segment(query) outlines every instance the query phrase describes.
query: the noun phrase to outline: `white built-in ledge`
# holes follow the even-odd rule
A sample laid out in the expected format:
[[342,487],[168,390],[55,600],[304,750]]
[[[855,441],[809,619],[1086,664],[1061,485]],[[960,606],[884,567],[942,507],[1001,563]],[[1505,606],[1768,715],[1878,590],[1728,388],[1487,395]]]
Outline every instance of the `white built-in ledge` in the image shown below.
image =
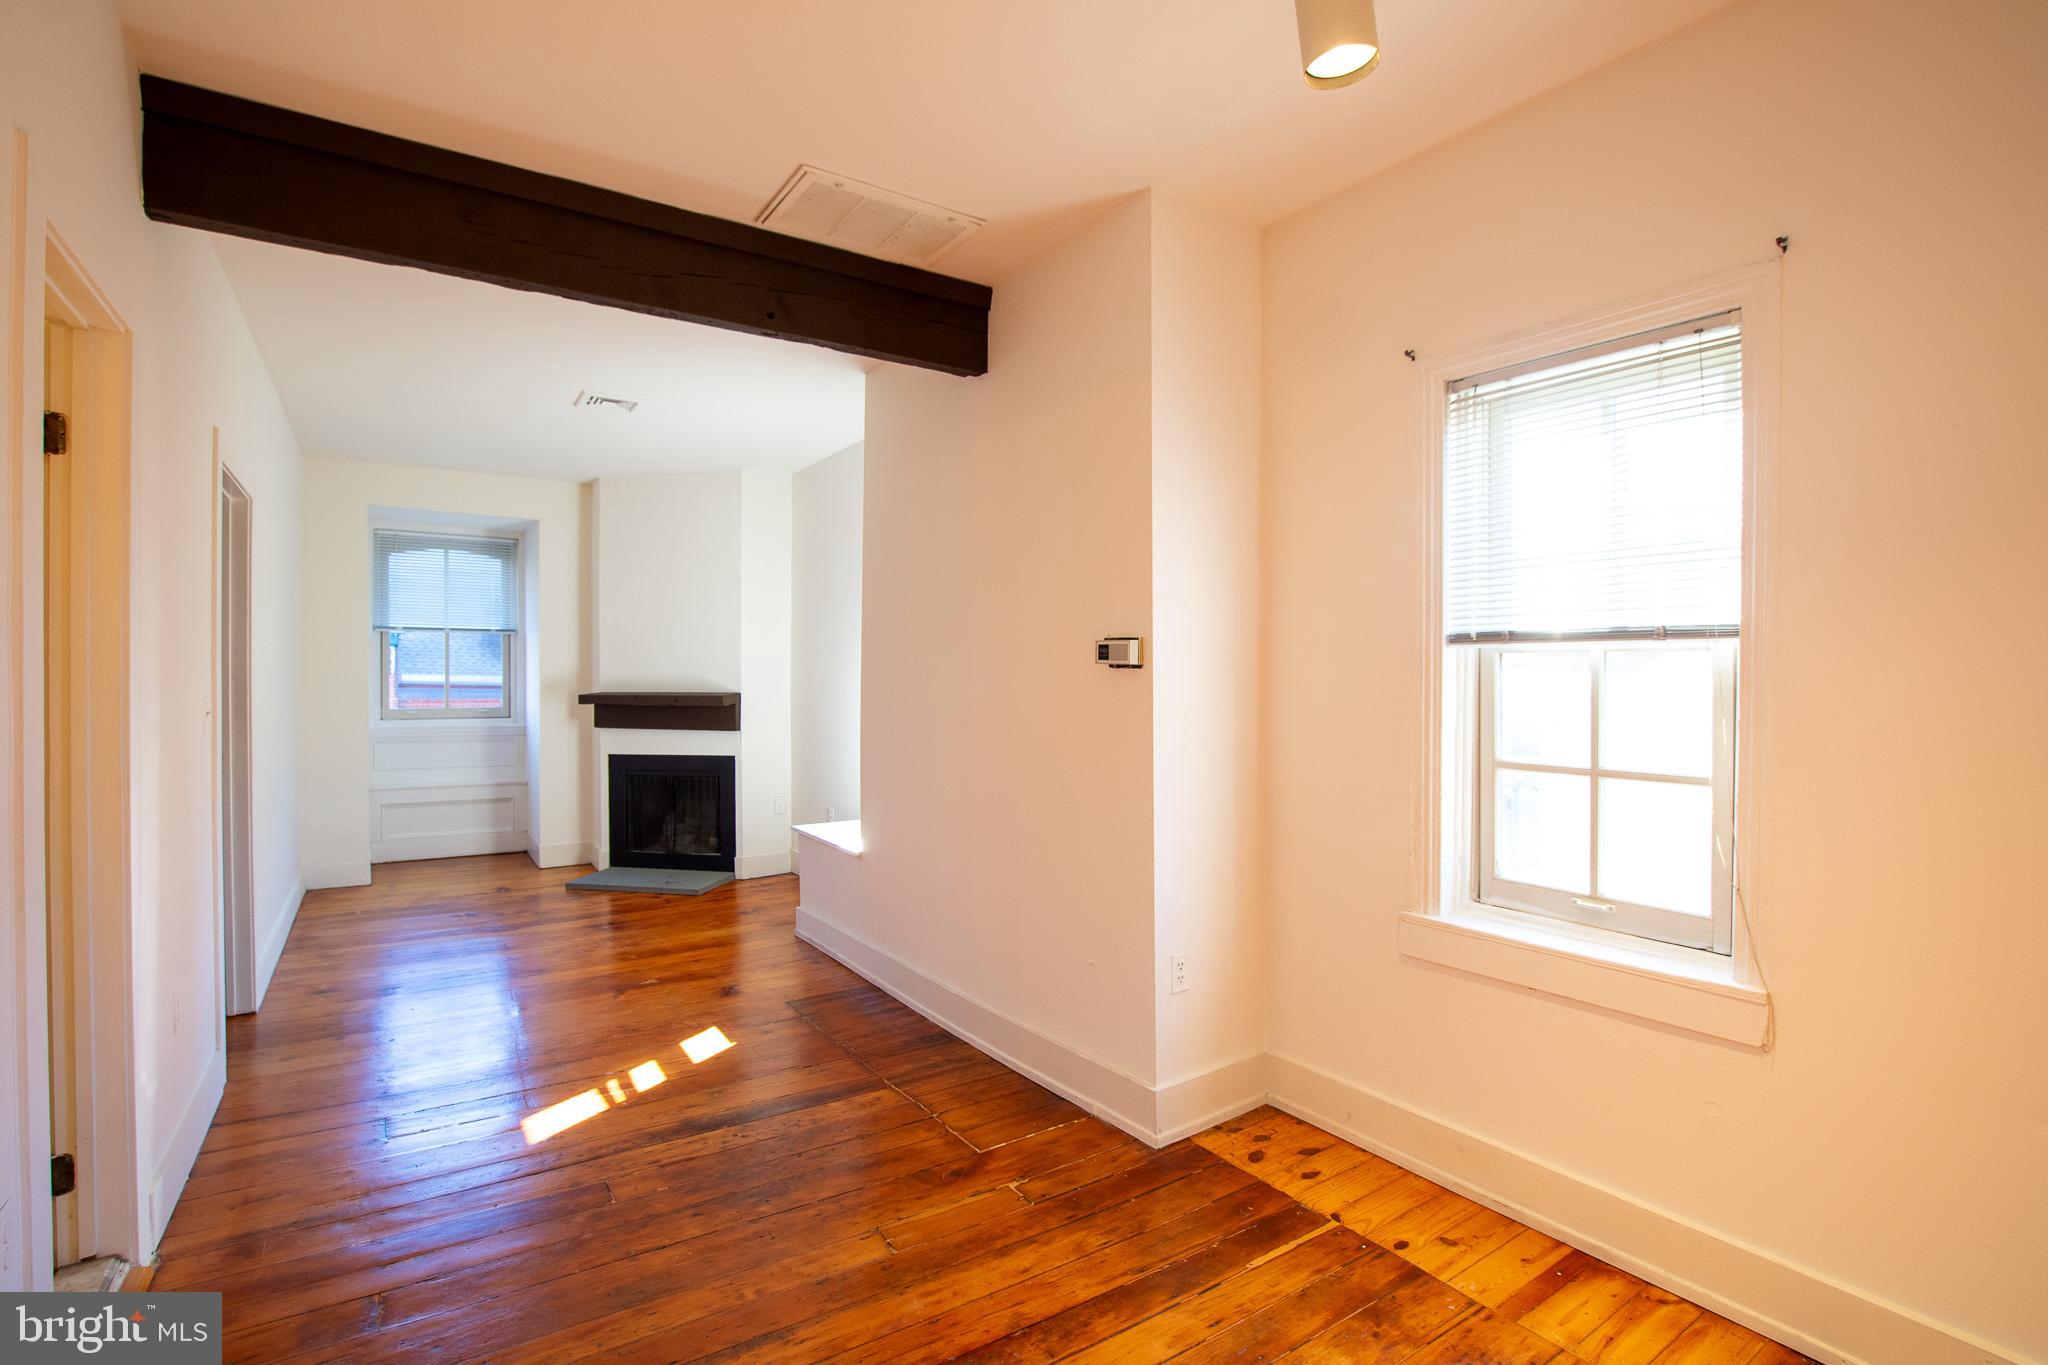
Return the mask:
[[1758,1048],[1768,1045],[1771,1001],[1765,989],[1739,979],[1733,962],[1725,956],[1691,950],[1669,949],[1603,931],[1576,933],[1567,928],[1518,923],[1519,919],[1404,913],[1399,924],[1400,951],[1410,957],[1691,1032]]
[[854,856],[859,856],[865,851],[860,821],[856,819],[798,825],[792,826],[794,832]]

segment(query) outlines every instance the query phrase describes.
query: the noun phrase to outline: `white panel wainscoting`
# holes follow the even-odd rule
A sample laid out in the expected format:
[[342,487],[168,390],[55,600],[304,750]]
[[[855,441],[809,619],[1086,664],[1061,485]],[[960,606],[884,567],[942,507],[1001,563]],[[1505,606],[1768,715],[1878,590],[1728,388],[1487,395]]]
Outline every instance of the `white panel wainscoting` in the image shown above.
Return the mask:
[[372,769],[369,802],[370,862],[375,863],[522,851],[528,849],[529,807],[525,734],[518,724],[459,722],[394,722],[373,727],[371,738]]
[[481,733],[467,734],[438,725],[426,730],[427,722],[399,722],[398,727],[374,731],[371,742],[373,785],[421,779],[442,783],[524,780],[526,744],[523,729],[492,727]]

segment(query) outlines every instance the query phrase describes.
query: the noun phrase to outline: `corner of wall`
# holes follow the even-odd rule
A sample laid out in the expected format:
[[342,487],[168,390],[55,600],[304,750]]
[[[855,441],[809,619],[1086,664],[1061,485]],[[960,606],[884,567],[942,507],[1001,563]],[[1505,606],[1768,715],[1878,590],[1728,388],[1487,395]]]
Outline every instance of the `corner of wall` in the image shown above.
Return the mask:
[[254,1008],[260,1009],[293,927],[307,889],[303,870],[286,894],[274,926],[258,950]]
[[143,1263],[151,1259],[191,1172],[223,1096],[227,1079],[225,1051],[214,1051],[159,1147],[144,1197],[143,1223],[138,1240]]

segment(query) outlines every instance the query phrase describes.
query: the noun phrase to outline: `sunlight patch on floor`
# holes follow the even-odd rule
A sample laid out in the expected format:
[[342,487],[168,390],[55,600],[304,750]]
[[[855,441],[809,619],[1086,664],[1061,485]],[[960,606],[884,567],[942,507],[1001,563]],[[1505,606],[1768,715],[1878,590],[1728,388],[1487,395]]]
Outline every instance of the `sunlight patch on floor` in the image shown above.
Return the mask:
[[[628,1069],[624,1075],[632,1090],[615,1075],[596,1086],[528,1115],[520,1123],[527,1145],[536,1145],[662,1084],[669,1076],[657,1059],[649,1059]],[[736,1046],[720,1027],[710,1026],[678,1044],[694,1066]]]
[[534,1145],[606,1111],[609,1107],[601,1094],[593,1088],[535,1112],[522,1120],[521,1128],[528,1145]]
[[682,1041],[680,1045],[693,1064],[699,1064],[712,1057],[736,1045],[717,1026],[712,1026]]

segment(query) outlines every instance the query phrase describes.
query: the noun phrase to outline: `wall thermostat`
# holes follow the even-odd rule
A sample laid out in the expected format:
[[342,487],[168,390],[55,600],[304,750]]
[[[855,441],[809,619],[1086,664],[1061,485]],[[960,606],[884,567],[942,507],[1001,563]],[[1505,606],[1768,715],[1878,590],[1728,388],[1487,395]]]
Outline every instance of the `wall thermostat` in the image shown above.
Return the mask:
[[1143,667],[1143,642],[1141,637],[1109,637],[1096,641],[1096,661],[1112,668],[1136,669]]

